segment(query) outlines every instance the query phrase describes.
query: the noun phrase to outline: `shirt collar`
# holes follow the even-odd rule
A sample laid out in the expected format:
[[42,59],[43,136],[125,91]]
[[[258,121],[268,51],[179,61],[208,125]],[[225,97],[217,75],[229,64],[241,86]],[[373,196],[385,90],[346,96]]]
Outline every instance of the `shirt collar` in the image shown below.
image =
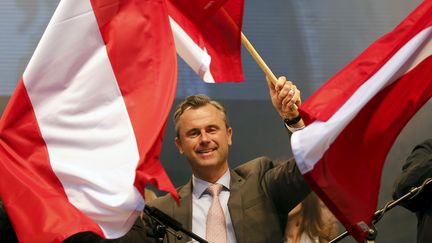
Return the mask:
[[[213,184],[211,183],[206,181],[198,178],[193,175],[192,176],[193,193],[196,198],[200,198],[208,187]],[[230,171],[231,170],[227,169],[223,176],[219,178],[217,182],[215,183],[221,184],[224,186],[223,190],[229,190],[230,188]]]

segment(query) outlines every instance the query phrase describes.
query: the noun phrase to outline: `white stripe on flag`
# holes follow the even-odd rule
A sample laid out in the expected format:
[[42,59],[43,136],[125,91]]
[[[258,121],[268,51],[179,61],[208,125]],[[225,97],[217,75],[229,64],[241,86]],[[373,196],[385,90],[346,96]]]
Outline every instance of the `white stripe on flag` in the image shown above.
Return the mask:
[[[348,100],[328,121],[324,122],[318,120],[308,125],[305,129],[295,132],[292,136],[292,149],[300,171],[304,174],[312,170],[317,162],[320,160],[329,147],[344,129],[357,114],[376,94],[399,78],[413,68],[427,57],[432,54],[431,42],[432,26],[423,30],[403,46],[389,61],[358,89],[354,93]],[[424,47],[422,46],[427,45],[423,52],[417,53],[418,49]]]
[[196,44],[191,38],[176,22],[176,21],[169,17],[170,23],[173,33],[176,49],[178,54],[205,82],[210,83],[214,83],[215,81],[210,71],[211,56],[207,52],[207,51]]
[[[135,177],[135,171],[139,158],[136,140],[124,101],[111,66],[91,5],[89,1],[62,0],[59,5],[58,10],[53,17],[23,76],[24,82],[35,112],[39,126],[47,147],[52,168],[62,184],[70,202],[98,223],[108,238],[116,238],[127,232],[139,212],[143,209],[144,203],[143,198],[133,185]],[[128,222],[120,229],[115,227],[119,221]],[[134,215],[129,213],[135,210]],[[54,46],[56,51],[52,51]]]

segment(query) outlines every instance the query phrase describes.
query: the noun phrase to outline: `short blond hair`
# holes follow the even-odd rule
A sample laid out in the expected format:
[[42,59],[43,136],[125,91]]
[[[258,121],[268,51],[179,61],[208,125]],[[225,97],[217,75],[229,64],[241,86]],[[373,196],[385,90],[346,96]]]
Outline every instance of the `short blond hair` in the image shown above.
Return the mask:
[[197,109],[202,107],[208,104],[212,105],[219,110],[224,114],[224,121],[227,128],[229,127],[229,121],[227,113],[225,108],[222,104],[217,101],[211,99],[207,96],[203,94],[196,94],[198,95],[194,95],[186,97],[185,100],[178,104],[175,110],[173,117],[175,127],[176,135],[178,138],[179,136],[179,128],[178,126],[179,120],[181,116],[186,110],[191,109]]

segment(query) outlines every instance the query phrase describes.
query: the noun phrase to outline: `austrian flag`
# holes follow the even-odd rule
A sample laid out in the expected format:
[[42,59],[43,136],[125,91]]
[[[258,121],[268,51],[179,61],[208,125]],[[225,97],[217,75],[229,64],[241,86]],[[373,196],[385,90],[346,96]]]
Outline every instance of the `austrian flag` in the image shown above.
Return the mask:
[[243,12],[244,0],[168,0],[168,12],[172,29],[177,52],[182,59],[206,82],[210,83],[221,82],[239,82],[244,80],[241,59],[241,31]]
[[301,171],[314,190],[346,228],[360,243],[366,236],[368,228],[371,224],[377,204],[382,169],[386,156],[394,141],[404,126],[422,105],[429,100],[432,94],[432,1],[426,0],[421,4],[391,32],[376,41],[347,66],[327,82],[300,107],[302,116],[307,124],[306,128],[293,134],[291,142],[294,155]]
[[163,135],[167,119],[175,94],[177,70],[175,48],[164,1],[156,0],[61,0],[0,121],[0,196],[17,234],[20,242],[60,242],[77,232],[91,231],[107,238],[118,238],[128,231],[144,207],[143,193],[145,184],[149,182],[176,195],[175,190],[158,160]]

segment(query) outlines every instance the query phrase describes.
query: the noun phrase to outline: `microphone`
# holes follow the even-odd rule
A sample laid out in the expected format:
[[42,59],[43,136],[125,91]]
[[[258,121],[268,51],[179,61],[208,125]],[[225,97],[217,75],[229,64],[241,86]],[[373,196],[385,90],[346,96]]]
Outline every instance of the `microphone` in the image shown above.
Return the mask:
[[[160,224],[162,224],[163,225],[157,225],[156,230],[160,234],[165,234],[165,230],[172,234],[178,239],[180,240],[182,237],[182,235],[176,233],[178,231],[182,232],[198,242],[203,243],[208,243],[206,240],[200,237],[194,233],[190,231],[183,228],[182,224],[170,216],[166,214],[157,208],[151,206],[145,205],[144,212],[147,215],[154,219]],[[172,230],[167,229],[167,226],[168,227],[176,232],[170,231]]]
[[165,225],[171,228],[176,231],[180,231],[182,228],[182,224],[173,218],[166,214],[160,210],[158,208],[146,205],[145,204],[144,212],[148,215],[155,218],[156,219]]

